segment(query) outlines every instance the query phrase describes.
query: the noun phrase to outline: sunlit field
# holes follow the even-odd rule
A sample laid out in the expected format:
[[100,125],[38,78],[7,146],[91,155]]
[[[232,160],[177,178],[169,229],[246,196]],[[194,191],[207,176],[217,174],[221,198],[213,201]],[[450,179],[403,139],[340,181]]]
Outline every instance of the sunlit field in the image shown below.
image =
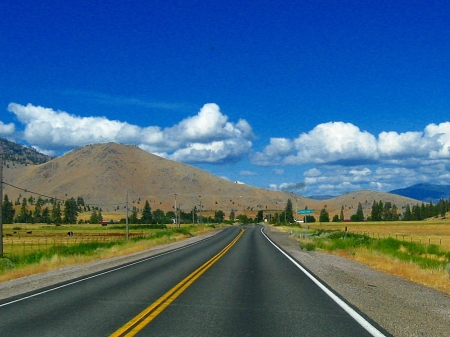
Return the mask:
[[159,245],[181,240],[188,237],[199,235],[208,231],[214,230],[214,226],[202,226],[182,225],[180,229],[173,225],[167,225],[166,228],[156,229],[146,225],[129,225],[129,241],[126,241],[126,234],[125,225],[63,225],[59,226],[39,224],[15,224],[13,225],[4,225],[3,252],[6,259],[0,260],[0,281],[3,281],[55,269],[74,264],[80,264],[111,257],[124,255],[144,250]]
[[391,222],[364,222],[358,223],[354,222],[338,223],[314,223],[308,224],[309,228],[316,229],[338,229],[345,230],[346,226],[348,231],[368,235],[375,238],[383,238],[392,237],[401,240],[426,244],[433,244],[440,245],[445,249],[450,251],[450,220],[432,220],[428,221],[423,221],[407,222],[403,221]]
[[[351,222],[347,223],[314,223],[293,227],[280,227],[281,231],[290,231],[294,237],[304,249],[311,250],[317,249],[329,253],[345,257],[368,265],[373,268],[383,272],[402,277],[413,282],[420,283],[444,292],[450,294],[450,263],[447,264],[450,250],[450,220],[431,220],[429,221],[405,222],[365,222],[357,223]],[[373,245],[364,245],[339,249],[327,249],[315,248],[321,246],[321,238],[316,239],[306,234],[316,229],[323,230],[338,230],[345,231],[346,227],[348,232],[367,236],[374,239],[384,239],[391,238],[399,241],[397,252],[404,253],[407,249],[407,243],[417,243],[425,253],[419,257],[431,261],[429,268],[412,261],[406,261],[373,248]],[[443,256],[428,252],[437,251],[442,252]],[[433,261],[440,263],[440,267],[433,267]]]

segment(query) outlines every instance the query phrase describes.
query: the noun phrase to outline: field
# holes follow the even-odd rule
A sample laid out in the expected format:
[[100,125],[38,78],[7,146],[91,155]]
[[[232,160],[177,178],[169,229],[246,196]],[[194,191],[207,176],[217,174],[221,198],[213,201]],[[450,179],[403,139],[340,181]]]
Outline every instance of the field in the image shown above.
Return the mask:
[[375,238],[384,238],[391,237],[400,240],[428,244],[434,244],[439,245],[450,252],[450,221],[436,220],[424,221],[406,222],[402,221],[394,222],[366,222],[356,223],[352,222],[340,223],[314,223],[308,224],[309,228],[314,229],[336,229],[345,230],[346,226],[348,231],[361,234],[365,234]]
[[[450,246],[450,221],[444,220],[431,220],[418,222],[381,222],[341,223],[313,223],[296,227],[285,227],[280,230],[290,231],[303,247],[308,250],[318,249],[322,251],[341,256],[363,263],[383,272],[402,277],[416,283],[423,284],[443,292],[450,294]],[[361,237],[347,240],[332,240],[325,237],[312,237],[307,235],[315,230],[338,230],[345,231],[346,227],[349,234],[363,235],[373,239],[377,239],[375,243],[371,243]],[[384,240],[383,246],[387,245],[389,250],[378,249],[376,243],[389,238],[397,240],[395,241]],[[345,245],[353,241],[358,242],[356,246]],[[407,250],[414,250],[421,251],[411,253]],[[331,250],[325,247],[338,247]],[[359,242],[367,242],[367,244],[359,244]]]
[[3,245],[4,259],[0,259],[0,282],[3,281],[50,270],[73,264],[81,264],[95,260],[128,254],[146,249],[154,246],[172,242],[200,234],[215,229],[211,226],[192,226],[182,225],[181,229],[173,225],[167,225],[167,228],[153,228],[148,225],[129,225],[129,241],[126,241],[125,225],[59,225],[61,226],[38,224],[15,224],[13,225],[4,225],[3,232]]

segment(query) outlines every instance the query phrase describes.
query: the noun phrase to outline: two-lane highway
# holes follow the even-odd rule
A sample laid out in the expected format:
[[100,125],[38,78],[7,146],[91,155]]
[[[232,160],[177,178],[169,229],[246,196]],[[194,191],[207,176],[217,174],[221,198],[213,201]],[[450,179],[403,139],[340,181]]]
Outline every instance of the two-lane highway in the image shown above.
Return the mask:
[[0,336],[130,336],[136,334],[140,336],[360,336],[383,335],[368,323],[359,323],[338,305],[265,237],[260,226],[231,227],[208,239],[192,245],[69,283],[0,302]]

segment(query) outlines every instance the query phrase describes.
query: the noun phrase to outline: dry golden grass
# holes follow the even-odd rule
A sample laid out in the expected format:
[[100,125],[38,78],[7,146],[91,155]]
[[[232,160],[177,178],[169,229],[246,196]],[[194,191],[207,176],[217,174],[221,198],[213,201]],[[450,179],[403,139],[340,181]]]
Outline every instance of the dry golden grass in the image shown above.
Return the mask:
[[415,283],[422,284],[446,293],[450,295],[450,280],[448,270],[437,270],[423,269],[412,263],[407,263],[390,258],[364,248],[354,250],[354,254],[343,254],[337,251],[337,255],[344,255],[346,257],[365,264],[375,269],[383,272],[389,274],[401,277]]
[[[98,249],[93,255],[77,255],[65,257],[55,255],[50,259],[43,259],[37,264],[28,265],[17,269],[7,270],[0,274],[0,282],[6,281],[26,276],[58,269],[64,267],[74,265],[80,265],[99,260],[131,254],[151,248],[156,246],[178,241],[188,238],[188,236],[181,234],[177,234],[169,237],[165,236],[149,240],[143,240],[135,242],[128,242],[122,245],[109,248],[104,248]],[[206,228],[202,227],[193,229],[196,235],[199,235],[207,232],[213,230],[212,228]]]
[[[340,250],[330,252],[324,251],[326,253],[337,255],[363,263],[374,269],[381,271],[385,273],[401,277],[415,283],[422,284],[446,293],[450,295],[450,276],[448,270],[439,270],[423,269],[412,263],[406,263],[365,248],[353,249],[351,253]],[[432,244],[439,244],[439,239],[442,239],[442,246],[444,250],[450,251],[450,222],[425,221],[423,222],[390,222],[380,223],[376,222],[370,223],[342,223],[310,224],[308,228],[335,229],[344,229],[346,225],[349,231],[356,232],[370,232],[370,236],[374,235],[376,238],[378,232],[383,233],[391,233],[391,237],[395,237],[395,234],[408,234],[413,236],[415,242],[419,242],[419,238],[422,238],[422,243],[428,243],[428,238],[430,238]],[[291,231],[292,227],[277,227],[278,230],[286,232]],[[398,239],[403,239],[403,236],[398,235]],[[308,241],[306,240],[297,238],[297,240]]]
[[427,221],[404,222],[402,221],[392,222],[364,222],[358,223],[354,222],[346,223],[315,223],[309,224],[309,228],[318,229],[339,229],[344,230],[345,226],[350,232],[364,233],[372,237],[379,238],[383,238],[392,237],[401,240],[416,242],[426,244],[430,243],[433,244],[442,245],[443,249],[450,251],[450,220],[431,220]]

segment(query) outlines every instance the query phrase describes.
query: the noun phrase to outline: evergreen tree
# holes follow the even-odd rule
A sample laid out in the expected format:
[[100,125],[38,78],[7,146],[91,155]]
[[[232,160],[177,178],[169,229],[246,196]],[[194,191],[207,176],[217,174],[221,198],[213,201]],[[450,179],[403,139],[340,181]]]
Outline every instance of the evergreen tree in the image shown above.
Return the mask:
[[35,209],[33,215],[33,222],[37,223],[41,223],[42,221],[42,208],[40,204],[38,203],[36,203]]
[[397,207],[395,204],[392,206],[391,213],[391,217],[392,221],[397,221],[399,220],[399,216]]
[[27,208],[27,199],[25,198],[22,199],[21,207],[19,213],[16,217],[15,222],[23,223],[27,223],[30,222],[28,209]]
[[259,223],[263,221],[263,211],[261,210],[260,209],[257,213],[256,221]]
[[4,200],[2,206],[2,215],[3,223],[6,224],[11,224],[13,223],[15,211],[13,207],[13,203],[11,201],[10,202],[8,197],[5,193]]
[[403,220],[406,221],[410,221],[412,220],[412,216],[411,209],[409,204],[407,204],[405,210],[403,217]]
[[[381,221],[381,212],[379,206],[381,205],[374,200],[372,207],[371,216],[371,220],[374,221]],[[381,200],[380,203],[382,204]]]
[[319,218],[319,222],[330,222],[330,219],[329,214],[325,208],[323,208],[320,213]]
[[333,217],[332,222],[340,222],[340,218],[339,215],[335,214]]
[[64,206],[64,222],[68,224],[76,224],[77,222],[78,210],[78,206],[74,198],[69,198],[71,199],[66,200]]
[[293,223],[294,221],[293,211],[293,207],[291,199],[288,199],[287,202],[285,210],[285,218],[287,223]]
[[42,212],[42,222],[45,223],[49,224],[51,221],[50,212],[48,207],[45,207]]
[[339,220],[342,222],[344,222],[345,218],[344,220],[344,207],[342,204],[341,208]]
[[360,222],[364,221],[364,215],[362,205],[359,201],[357,209],[355,216],[356,214],[356,217],[354,217],[355,221]]
[[62,215],[59,202],[55,200],[53,206],[51,214],[51,222],[56,223],[54,224],[59,224],[62,222],[62,218],[61,215]]
[[129,221],[132,224],[138,224],[139,222],[139,220],[137,216],[138,214],[138,212],[135,206],[134,205],[130,216]]
[[150,205],[147,199],[144,206],[144,207],[142,211],[141,219],[141,223],[146,224],[151,224],[152,218],[152,214]]

